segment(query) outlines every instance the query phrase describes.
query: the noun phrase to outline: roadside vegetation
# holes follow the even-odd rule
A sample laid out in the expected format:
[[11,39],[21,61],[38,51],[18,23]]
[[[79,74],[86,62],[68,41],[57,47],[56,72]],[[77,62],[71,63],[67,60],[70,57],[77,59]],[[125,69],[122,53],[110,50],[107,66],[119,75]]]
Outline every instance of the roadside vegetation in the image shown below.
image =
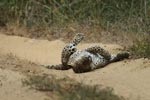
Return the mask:
[[84,0],[78,0],[74,1],[70,0],[1,0],[0,3],[0,7],[1,11],[0,12],[1,22],[3,21],[4,24],[11,23],[16,23],[20,25],[24,25],[28,27],[41,26],[45,27],[49,27],[53,25],[67,24],[72,22],[76,22],[80,24],[84,24],[100,25],[103,29],[116,28],[121,29],[126,31],[143,32],[150,32],[149,26],[150,24],[150,9],[149,4],[150,6],[150,0],[101,0],[97,0],[94,2],[91,0],[86,1]]
[[57,79],[56,77],[48,75],[41,75],[43,76],[37,75],[33,76],[33,74],[31,77],[30,75],[28,80],[24,80],[23,83],[26,87],[26,85],[30,87],[40,91],[47,92],[47,93],[52,99],[59,100],[126,100],[122,97],[120,97],[114,94],[112,89],[111,88],[107,88],[101,89],[100,86],[91,86],[80,83],[73,80],[69,78]]
[[[23,36],[33,38],[45,38],[49,40],[56,39],[61,37],[66,39],[63,40],[66,40],[74,34],[70,33],[82,32],[86,33],[89,37],[93,37],[86,40],[90,41],[99,42],[107,41],[113,43],[119,43],[128,46],[130,45],[129,40],[134,41],[136,40],[141,42],[134,42],[133,47],[129,50],[135,54],[141,57],[149,57],[149,40],[143,41],[139,40],[138,36],[142,37],[144,33],[148,37],[150,37],[150,0],[95,0],[93,3],[93,0],[63,0],[0,0],[0,26],[5,28],[8,32],[5,34]],[[23,28],[23,32],[15,31]]]
[[150,39],[144,39],[140,41],[138,40],[135,42],[137,43],[133,43],[135,44],[129,48],[129,50],[134,58],[138,58],[142,57],[146,58],[150,58]]

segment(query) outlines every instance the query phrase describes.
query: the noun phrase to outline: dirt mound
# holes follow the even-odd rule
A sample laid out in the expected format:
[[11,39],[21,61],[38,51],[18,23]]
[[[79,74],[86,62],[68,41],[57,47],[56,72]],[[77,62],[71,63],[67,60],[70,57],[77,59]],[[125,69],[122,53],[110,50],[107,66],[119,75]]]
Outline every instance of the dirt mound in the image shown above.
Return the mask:
[[[127,98],[129,98],[133,100],[137,100],[137,98],[141,98],[143,100],[149,100],[150,96],[150,80],[149,76],[150,70],[150,60],[140,58],[142,59],[132,60],[126,60],[110,64],[104,68],[96,70],[95,71],[81,74],[75,74],[71,69],[66,71],[51,70],[40,67],[42,66],[37,66],[36,69],[41,70],[42,70],[42,73],[51,74],[53,74],[59,77],[69,77],[86,84],[94,85],[97,84],[114,88],[116,94],[121,95]],[[24,59],[37,64],[56,64],[60,63],[60,57],[61,51],[65,43],[59,40],[54,41],[40,40],[30,39],[21,37],[13,36],[0,35],[0,50],[1,54],[7,54],[11,53],[11,54],[16,56],[21,59]],[[120,46],[113,44],[102,44],[94,43],[92,44],[81,44],[77,47],[80,49],[87,47],[91,45],[97,44],[105,48],[111,52],[111,53],[115,53],[124,48]],[[30,70],[35,69],[35,65],[34,67],[31,66],[26,68]],[[25,68],[21,68],[16,71],[20,71],[24,69]],[[16,76],[11,76],[14,77]]]

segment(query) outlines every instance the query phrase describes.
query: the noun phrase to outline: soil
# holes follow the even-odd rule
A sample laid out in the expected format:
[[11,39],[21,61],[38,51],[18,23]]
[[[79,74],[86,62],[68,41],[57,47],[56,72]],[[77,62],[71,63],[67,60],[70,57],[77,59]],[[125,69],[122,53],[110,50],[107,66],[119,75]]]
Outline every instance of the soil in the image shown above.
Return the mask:
[[[150,96],[150,80],[149,76],[150,70],[150,60],[142,58],[138,59],[128,59],[107,65],[106,67],[90,72],[79,74],[73,73],[72,69],[64,71],[58,70],[53,70],[47,69],[39,65],[55,64],[59,64],[60,62],[61,51],[65,44],[63,41],[59,40],[52,41],[44,40],[29,39],[29,38],[14,36],[10,36],[2,34],[0,34],[0,91],[0,96],[2,100],[38,100],[48,100],[52,98],[47,97],[44,93],[22,86],[21,80],[26,78],[26,74],[30,73],[35,74],[43,73],[48,74],[52,74],[58,77],[69,77],[77,81],[90,85],[101,85],[105,87],[112,87],[114,90],[115,94],[117,94],[126,98],[129,98],[129,100],[149,100]],[[89,43],[82,43],[77,47],[80,49],[87,47],[91,45],[99,45],[103,47],[112,53],[116,53],[124,49],[120,45],[112,44]]]

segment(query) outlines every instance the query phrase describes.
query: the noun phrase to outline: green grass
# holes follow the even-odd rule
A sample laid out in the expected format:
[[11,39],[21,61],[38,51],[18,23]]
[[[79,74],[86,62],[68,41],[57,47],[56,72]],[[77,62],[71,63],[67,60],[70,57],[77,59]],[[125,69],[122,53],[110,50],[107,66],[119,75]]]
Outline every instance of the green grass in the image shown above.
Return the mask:
[[54,25],[60,26],[58,25],[64,26],[65,24],[72,23],[76,22],[80,24],[91,25],[98,25],[104,29],[108,30],[109,29],[116,29],[125,31],[140,32],[146,33],[150,32],[150,5],[150,0],[98,0],[92,1],[94,0],[74,0],[76,1],[70,0],[0,0],[0,23],[8,24],[9,23],[16,23],[19,25],[24,25],[27,27],[50,27]]
[[[96,1],[90,0],[0,0],[0,26],[8,26],[8,30],[10,28],[9,25],[14,24],[11,26],[19,26],[19,30],[21,26],[22,26],[30,30],[25,33],[21,32],[19,33],[12,31],[14,29],[10,29],[9,34],[13,35],[17,35],[29,37],[34,38],[40,38],[42,37],[51,40],[61,38],[59,37],[67,38],[73,35],[69,33],[79,32],[88,33],[88,35],[92,33],[92,35],[94,42],[99,42],[101,37],[108,33],[112,33],[109,37],[114,42],[118,36],[122,41],[122,36],[126,43],[128,40],[125,41],[126,33],[134,35],[136,37],[137,35],[150,34],[150,0],[94,0]],[[149,41],[145,41],[141,42],[137,42],[129,49],[133,54],[139,57],[149,57]],[[102,31],[105,31],[106,33],[101,35]],[[111,38],[116,35],[115,39]],[[129,39],[131,35],[126,37]]]
[[[146,58],[150,58],[150,39],[149,38],[145,38],[147,39],[144,39],[140,41],[139,40],[134,43],[134,45],[129,48],[129,51],[132,53],[133,57],[138,58],[142,57]],[[149,37],[149,36],[148,35],[148,37]]]
[[91,86],[80,83],[77,82],[69,78],[58,79],[53,76],[43,75],[45,76],[41,76],[37,75],[39,76],[30,76],[28,80],[24,80],[23,83],[25,85],[31,86],[30,87],[40,91],[49,92],[49,94],[57,96],[58,100],[126,100],[122,97],[120,97],[114,94],[112,89],[110,88],[106,88],[102,89],[98,86]]

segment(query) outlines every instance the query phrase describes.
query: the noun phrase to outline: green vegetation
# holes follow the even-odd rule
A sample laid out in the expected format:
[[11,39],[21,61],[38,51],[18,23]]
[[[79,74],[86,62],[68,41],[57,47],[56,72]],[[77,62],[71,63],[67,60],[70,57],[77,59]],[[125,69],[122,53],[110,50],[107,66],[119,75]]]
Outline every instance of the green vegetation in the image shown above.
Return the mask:
[[[110,38],[111,42],[116,40],[115,39],[119,37],[120,41],[127,42],[129,38],[133,40],[132,37],[137,35],[150,34],[150,0],[0,0],[0,26],[5,26],[13,24],[15,26],[23,26],[28,29],[34,29],[29,31],[24,34],[23,32],[18,33],[11,30],[8,33],[12,35],[16,35],[29,37],[40,38],[42,37],[50,40],[62,37],[64,38],[73,36],[68,33],[77,32],[83,32],[89,34],[95,34],[89,38],[97,41],[95,42],[101,42],[99,38],[103,37],[107,38],[107,34],[111,33]],[[129,50],[135,55],[142,57],[149,57],[149,41],[145,41],[143,42],[136,42],[133,47]],[[100,34],[103,29],[107,33]],[[128,33],[127,39],[124,38],[127,32]],[[132,34],[132,36],[130,35],[128,34]]]
[[45,76],[41,76],[37,75],[39,76],[30,76],[29,80],[24,80],[23,83],[24,85],[28,85],[32,88],[42,91],[47,92],[49,92],[49,94],[54,95],[59,99],[57,100],[126,100],[122,97],[120,97],[114,94],[113,93],[112,89],[109,88],[101,89],[97,86],[93,86],[85,85],[81,83],[79,83],[69,78],[61,79],[57,79],[53,76],[43,75]]
[[132,53],[133,57],[137,58],[142,57],[146,58],[150,58],[150,39],[143,39],[145,40],[137,41],[136,42],[133,46],[129,48],[129,51]]
[[146,33],[150,32],[150,4],[150,0],[94,0],[96,1],[90,0],[1,0],[0,3],[0,22],[5,24],[10,22],[14,23],[14,22],[20,25],[24,25],[29,27],[38,26],[47,26],[49,27],[53,25],[62,25],[76,22],[80,24],[97,25],[101,26],[104,29],[117,29],[125,31],[142,32]]

